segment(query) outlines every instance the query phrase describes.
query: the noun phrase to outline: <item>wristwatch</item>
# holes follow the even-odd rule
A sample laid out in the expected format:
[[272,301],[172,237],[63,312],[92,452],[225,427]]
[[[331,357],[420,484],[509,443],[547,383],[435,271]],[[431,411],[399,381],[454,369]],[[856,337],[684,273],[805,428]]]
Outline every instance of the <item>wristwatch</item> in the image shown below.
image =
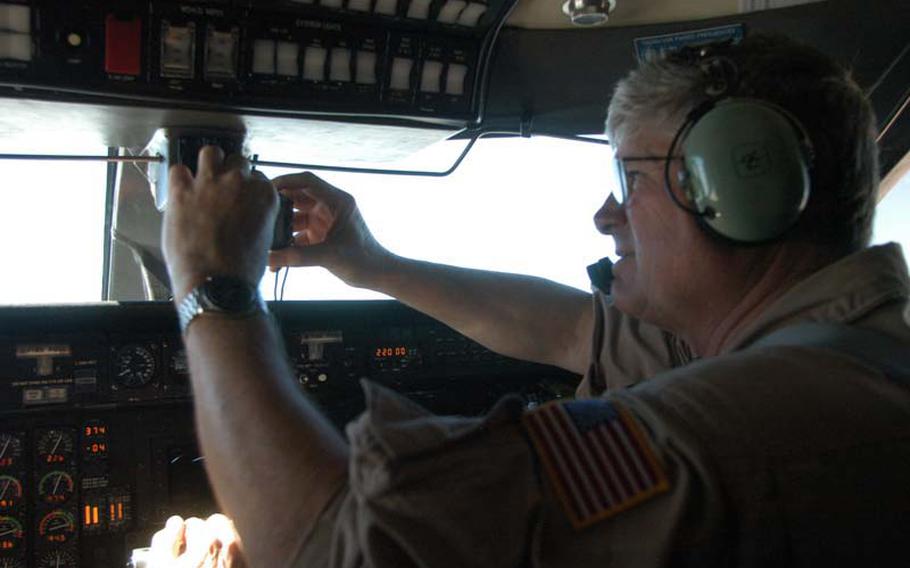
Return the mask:
[[231,318],[244,318],[259,314],[268,314],[268,309],[257,288],[244,280],[230,276],[209,276],[204,283],[192,290],[177,306],[177,312],[181,334],[185,335],[188,327],[195,318],[204,314],[216,314]]

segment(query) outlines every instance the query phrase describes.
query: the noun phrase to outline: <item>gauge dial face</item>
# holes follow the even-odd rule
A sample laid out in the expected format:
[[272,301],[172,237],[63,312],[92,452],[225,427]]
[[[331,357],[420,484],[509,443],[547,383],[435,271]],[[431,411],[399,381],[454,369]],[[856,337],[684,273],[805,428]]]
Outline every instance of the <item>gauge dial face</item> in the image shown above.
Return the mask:
[[66,544],[74,537],[76,528],[74,516],[70,512],[59,510],[46,514],[41,520],[38,529],[40,539],[44,543],[52,545],[59,545]]
[[76,568],[77,564],[73,555],[69,551],[61,550],[50,552],[42,556],[38,564],[38,568]]
[[73,460],[74,446],[74,436],[72,431],[60,429],[45,430],[38,438],[37,447],[38,460],[42,465],[56,465],[69,463]]
[[0,552],[11,552],[19,549],[23,543],[24,537],[24,533],[22,525],[18,520],[12,517],[2,516],[0,519]]
[[155,378],[157,371],[157,364],[155,355],[149,347],[138,345],[130,345],[119,349],[115,354],[113,366],[113,378],[115,385],[127,388],[139,388],[149,383]]
[[16,468],[20,465],[22,456],[22,439],[17,435],[6,433],[0,435],[0,470],[4,470]]
[[0,475],[0,510],[7,511],[16,507],[21,503],[22,493],[22,484],[17,478],[7,475]]
[[45,503],[54,504],[60,504],[68,501],[74,491],[74,480],[69,474],[63,471],[53,471],[43,476],[40,481],[38,487],[39,495]]

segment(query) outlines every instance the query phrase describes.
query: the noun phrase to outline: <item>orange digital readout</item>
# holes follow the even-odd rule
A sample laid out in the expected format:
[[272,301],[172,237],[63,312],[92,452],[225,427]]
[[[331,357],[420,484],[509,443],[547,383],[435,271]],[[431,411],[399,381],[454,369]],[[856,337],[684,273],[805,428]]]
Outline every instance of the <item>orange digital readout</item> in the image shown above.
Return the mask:
[[87,437],[102,436],[107,434],[106,426],[102,425],[87,425],[84,430],[84,436]]
[[374,352],[374,358],[404,357],[408,355],[408,348],[404,346],[394,346],[392,347],[378,347]]

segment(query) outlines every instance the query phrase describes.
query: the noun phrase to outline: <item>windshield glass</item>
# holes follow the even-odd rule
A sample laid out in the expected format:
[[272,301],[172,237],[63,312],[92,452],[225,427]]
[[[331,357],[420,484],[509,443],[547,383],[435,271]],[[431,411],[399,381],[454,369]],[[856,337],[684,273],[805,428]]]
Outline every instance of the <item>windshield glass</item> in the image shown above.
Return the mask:
[[[585,266],[615,252],[611,238],[596,233],[591,218],[609,190],[611,150],[608,146],[541,137],[480,140],[454,175],[438,178],[317,172],[328,181],[355,196],[375,237],[394,253],[411,258],[468,267],[534,275],[586,290],[590,288]],[[0,304],[65,303],[99,302],[102,296],[106,167],[104,163],[0,161],[0,175],[5,182],[0,217],[0,258],[6,277],[0,281]],[[386,297],[371,291],[347,286],[321,268],[297,268],[290,271],[284,295],[286,300],[373,299]],[[905,219],[910,207],[910,173],[889,192],[876,212],[874,244],[895,241],[910,251],[910,226]],[[425,153],[428,169],[445,169],[464,146],[464,141],[439,143]],[[46,142],[34,148],[0,146],[2,152],[71,153],[71,147],[58,148]],[[274,276],[267,272],[260,287],[265,298],[273,299]],[[79,153],[104,155],[108,149],[98,144],[82,144]],[[262,168],[270,178],[293,170]]]
[[[105,205],[107,166],[104,162],[77,163],[73,162],[0,161],[0,177],[3,181],[0,214],[0,262],[5,276],[0,280],[0,304],[69,303],[99,302],[101,298],[104,250]],[[0,146],[1,152],[32,153],[74,153],[73,146],[58,148],[43,144],[35,148]],[[101,145],[80,144],[77,151],[84,154],[107,155],[108,149]]]
[[[596,232],[591,218],[606,196],[612,151],[609,146],[549,138],[519,138],[481,139],[455,173],[443,178],[315,172],[330,183],[354,195],[374,236],[392,252],[406,257],[459,266],[539,276],[585,290],[590,289],[586,266],[613,252],[612,240]],[[367,290],[348,287],[321,268],[298,268],[290,271],[284,298],[288,300],[333,299],[374,299],[386,296]],[[445,169],[464,146],[464,142],[444,142],[424,155],[431,169]],[[273,298],[274,276],[267,274],[261,288],[265,298]],[[261,169],[269,178],[294,171],[275,168]]]

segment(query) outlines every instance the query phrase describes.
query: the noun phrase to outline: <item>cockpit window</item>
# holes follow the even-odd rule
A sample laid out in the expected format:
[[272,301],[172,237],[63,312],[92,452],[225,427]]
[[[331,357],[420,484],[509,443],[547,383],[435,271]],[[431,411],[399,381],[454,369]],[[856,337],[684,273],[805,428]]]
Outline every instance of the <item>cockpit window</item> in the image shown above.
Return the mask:
[[[80,163],[0,160],[0,177],[3,181],[0,197],[0,261],[4,275],[0,282],[0,303],[9,305],[43,303],[84,303],[101,301],[102,285],[107,165],[102,162]],[[40,148],[2,147],[0,151],[20,153],[72,153],[75,146],[80,154],[106,155],[107,147],[84,144],[51,150],[44,144]]]
[[[586,266],[614,252],[613,240],[597,233],[591,219],[609,192],[609,165],[613,156],[609,146],[542,137],[481,139],[456,172],[445,178],[436,178],[315,172],[355,197],[372,232],[381,243],[395,253],[406,257],[473,268],[535,275],[590,291]],[[376,299],[386,297],[371,291],[348,287],[320,268],[309,268],[290,271],[285,294],[285,300]],[[443,142],[436,150],[445,157],[457,156],[464,142]],[[273,298],[274,276],[267,274],[261,288],[264,298]],[[271,168],[262,168],[269,178],[292,171]],[[429,154],[426,158],[436,169],[441,161]]]
[[893,241],[901,244],[906,258],[910,255],[910,223],[908,223],[908,214],[910,214],[910,168],[880,202],[875,213],[873,241],[876,245]]

